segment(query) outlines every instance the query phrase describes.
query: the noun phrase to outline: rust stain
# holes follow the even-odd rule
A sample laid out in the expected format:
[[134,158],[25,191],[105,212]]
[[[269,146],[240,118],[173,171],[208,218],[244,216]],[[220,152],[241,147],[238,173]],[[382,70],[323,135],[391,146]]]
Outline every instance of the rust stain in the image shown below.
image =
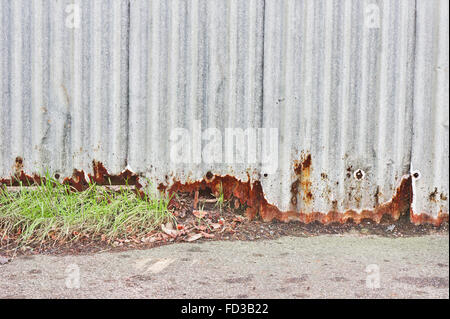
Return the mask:
[[425,213],[420,213],[416,214],[412,212],[411,213],[410,218],[411,222],[417,225],[428,223],[437,226],[441,225],[444,222],[448,222],[449,220],[449,214],[446,212],[440,211],[437,217],[435,218]]
[[63,183],[69,185],[78,191],[86,190],[89,187],[89,182],[93,183],[100,185],[122,185],[135,186],[140,195],[142,195],[139,190],[142,186],[139,182],[139,176],[133,173],[127,169],[119,174],[115,175],[110,174],[101,162],[94,160],[93,163],[93,174],[88,174],[89,181],[86,180],[85,173],[81,170],[74,170],[72,176],[73,177],[68,177],[63,180]]
[[[204,180],[187,183],[183,183],[176,181],[168,190],[169,194],[180,192],[192,193],[196,191],[208,189],[214,191],[221,183],[223,186],[224,198],[228,200],[234,198],[238,200],[241,205],[247,205],[246,214],[248,218],[253,219],[259,215],[263,221],[268,221],[277,220],[286,222],[292,220],[296,220],[306,223],[317,221],[326,224],[334,222],[344,223],[350,220],[356,223],[360,223],[364,219],[370,219],[379,223],[384,215],[389,215],[396,221],[401,215],[408,214],[410,210],[410,205],[412,198],[412,184],[410,176],[403,179],[392,200],[386,203],[379,205],[372,210],[364,210],[359,213],[354,210],[349,210],[344,212],[340,212],[333,210],[327,213],[317,212],[308,213],[293,211],[281,211],[275,206],[267,202],[260,181],[250,182],[250,178],[246,183],[241,181],[232,176],[228,175],[224,176],[215,175],[210,181]],[[332,206],[337,207],[337,202]]]
[[300,182],[297,178],[291,185],[291,204],[295,206],[297,205],[297,199],[298,189]]
[[45,182],[45,178],[43,178],[36,174],[30,175],[25,174],[23,170],[24,166],[23,161],[24,161],[22,157],[18,156],[15,160],[15,162],[12,168],[14,174],[8,179],[0,179],[0,185],[13,186],[29,186],[37,184],[42,184],[40,183]]
[[[203,190],[209,190],[216,195],[222,190],[225,200],[234,200],[236,207],[244,207],[248,218],[253,219],[259,216],[262,220],[267,221],[277,220],[286,222],[291,220],[295,220],[305,223],[316,221],[326,224],[334,222],[344,223],[350,220],[358,224],[364,219],[370,219],[379,223],[384,215],[391,216],[393,220],[399,219],[401,215],[409,214],[411,221],[415,224],[431,223],[437,226],[448,219],[448,212],[440,212],[436,219],[426,213],[414,214],[411,209],[413,189],[411,175],[403,178],[393,197],[389,202],[377,204],[375,208],[358,212],[354,210],[348,210],[344,212],[337,211],[338,204],[335,199],[332,203],[332,210],[328,212],[317,212],[307,213],[294,209],[287,211],[282,211],[267,201],[260,181],[256,180],[252,182],[248,174],[248,182],[239,181],[236,177],[228,175],[220,176],[208,172],[203,180],[184,183],[175,180],[169,187],[162,183],[157,186],[159,191],[170,194],[184,192],[193,194]],[[117,175],[110,174],[101,162],[93,160],[93,173],[86,176],[85,172],[81,170],[74,170],[72,176],[64,178],[63,183],[70,185],[74,191],[83,191],[89,187],[89,182],[101,185],[134,185],[136,193],[140,196],[144,196],[139,181],[139,176],[127,170]],[[294,173],[298,176],[291,186],[291,202],[295,207],[297,204],[297,195],[301,189],[303,201],[307,202],[312,200],[310,176],[311,170],[311,156],[309,153],[300,161],[294,163]],[[40,185],[46,179],[37,175],[29,176],[23,170],[23,158],[17,157],[13,167],[14,175],[7,179],[0,179],[0,185],[11,186],[24,186]],[[378,190],[375,196],[378,200]]]
[[438,191],[437,187],[436,187],[433,192],[432,191],[429,195],[429,200],[435,202],[439,201],[437,199]]
[[[379,223],[384,215],[388,215],[394,220],[399,219],[401,215],[411,214],[412,190],[412,180],[411,175],[403,178],[392,199],[385,203],[377,204],[375,208],[363,210],[360,213],[355,210],[348,210],[344,212],[337,211],[338,203],[334,200],[332,210],[326,213],[322,212],[317,212],[307,213],[295,210],[282,211],[270,203],[266,200],[260,181],[250,182],[250,176],[247,182],[242,182],[232,176],[209,175],[207,179],[199,181],[183,183],[177,181],[169,188],[160,185],[160,188],[167,190],[170,194],[180,192],[192,193],[199,190],[209,189],[214,192],[219,185],[223,185],[224,194],[224,198],[229,200],[233,197],[238,200],[241,205],[246,205],[246,214],[248,218],[253,219],[259,215],[263,221],[277,220],[286,222],[292,220],[296,220],[306,223],[317,221],[326,224],[334,222],[345,223],[349,220],[359,224],[363,219],[370,219]],[[307,202],[312,201],[311,186],[310,180],[311,164],[311,155],[307,154],[302,161],[294,162],[294,173],[298,176],[291,186],[291,204],[297,205],[297,196],[300,186],[304,194],[303,200]],[[426,222],[431,222],[436,225],[440,224],[448,215],[442,214],[443,217],[437,220],[433,220],[427,215],[421,218]],[[378,201],[378,190],[375,195]],[[429,218],[425,221],[424,218]]]
[[[71,177],[64,178],[63,183],[71,186],[75,191],[83,191],[89,187],[89,182],[101,185],[126,185],[135,186],[138,190],[142,187],[139,181],[139,176],[128,170],[126,170],[117,175],[110,175],[101,162],[93,160],[93,174],[88,174],[89,181],[86,179],[84,171],[75,169]],[[0,179],[0,185],[11,186],[22,186],[20,185],[28,186],[39,185],[47,180],[43,177],[36,174],[32,176],[26,174],[23,170],[23,158],[17,156],[13,169],[14,173],[10,178]],[[57,179],[59,174],[55,175]]]
[[[292,192],[291,203],[295,206],[297,203],[297,194],[302,197],[303,202],[307,205],[311,204],[311,203],[314,198],[311,188],[312,184],[310,179],[312,162],[311,158],[311,154],[307,154],[303,156],[302,160],[294,162],[294,174],[298,177],[291,186],[291,194]],[[300,193],[298,189],[299,185],[301,189]]]

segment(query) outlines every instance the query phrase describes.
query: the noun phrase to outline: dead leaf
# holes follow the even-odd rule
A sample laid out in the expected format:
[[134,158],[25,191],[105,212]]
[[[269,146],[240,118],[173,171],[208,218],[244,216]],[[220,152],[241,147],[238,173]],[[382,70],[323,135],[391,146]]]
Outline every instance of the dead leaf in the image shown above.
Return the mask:
[[197,209],[197,206],[199,198],[199,192],[197,189],[195,192],[194,199],[193,208],[196,209]]
[[197,233],[199,234],[195,234],[190,236],[186,239],[186,241],[191,242],[199,239],[203,236],[202,235],[201,233]]
[[205,232],[201,232],[201,235],[206,238],[213,238],[215,237],[214,234],[207,233]]
[[165,224],[167,225],[162,224],[161,227],[162,231],[168,235],[172,237],[176,237],[177,235],[177,231],[173,229],[173,225],[170,223]]
[[233,221],[238,222],[243,222],[244,220],[244,218],[242,216],[238,216],[234,218],[233,217]]
[[220,228],[222,225],[219,223],[213,223],[209,224],[211,225],[214,230],[215,228],[215,230]]
[[201,218],[205,217],[208,213],[205,211],[193,210],[193,215],[197,217],[197,218]]

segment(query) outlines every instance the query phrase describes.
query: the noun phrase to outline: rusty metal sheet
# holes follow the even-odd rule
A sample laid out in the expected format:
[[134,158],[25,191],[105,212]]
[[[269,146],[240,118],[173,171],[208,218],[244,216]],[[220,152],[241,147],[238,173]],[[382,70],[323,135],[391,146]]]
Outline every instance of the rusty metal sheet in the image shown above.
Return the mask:
[[[278,127],[283,141],[280,146],[280,173],[262,180],[262,185],[269,201],[282,210],[309,214],[334,212],[344,215],[348,212],[366,213],[376,219],[382,218],[375,213],[379,207],[391,204],[392,209],[399,210],[394,204],[396,192],[408,181],[410,160],[414,70],[415,18],[415,1],[270,1],[266,1],[264,72],[264,126]],[[375,3],[380,24],[368,24]],[[395,217],[409,208],[407,204],[402,206],[402,212],[392,212]],[[307,168],[300,162],[308,160]]]
[[413,220],[418,223],[431,220],[438,220],[448,216],[449,206],[449,69],[449,45],[448,38],[449,30],[448,1],[417,1],[417,35],[416,46],[413,138],[411,168],[415,177],[413,181],[413,189],[414,199],[412,206]]
[[[63,0],[18,1],[0,0],[0,183],[11,185],[20,180],[29,183],[37,182],[46,169],[81,191],[88,181],[117,184],[128,180],[138,187],[148,178],[153,188],[172,192],[211,188],[212,192],[225,185],[227,198],[235,197],[246,209],[249,216],[261,215],[263,219],[339,222],[369,218],[379,221],[385,213],[395,218],[412,210],[414,222],[440,222],[448,217],[448,44],[448,5],[446,1],[300,0],[196,0],[162,1],[129,0],[111,1]],[[257,131],[254,155],[261,160],[267,154],[270,162],[206,161],[202,152],[209,144],[197,136],[212,127],[225,137],[228,128],[241,128],[245,134],[260,129],[276,129],[277,152]],[[189,161],[173,161],[171,134],[180,128],[188,135]],[[224,149],[224,138],[213,144]],[[79,19],[74,18],[74,8],[79,8]]]
[[66,176],[72,173],[73,168],[91,170],[92,158],[101,161],[117,174],[126,165],[128,134],[128,49],[129,1],[39,0],[0,0],[0,176],[9,176],[16,157],[22,157],[26,172],[43,174],[46,170]]

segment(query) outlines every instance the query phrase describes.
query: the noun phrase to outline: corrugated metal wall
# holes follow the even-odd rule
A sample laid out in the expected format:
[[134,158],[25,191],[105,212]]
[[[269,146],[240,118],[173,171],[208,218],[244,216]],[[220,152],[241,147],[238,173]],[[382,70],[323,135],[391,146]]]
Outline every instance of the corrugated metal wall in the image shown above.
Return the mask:
[[107,162],[109,167],[117,172],[126,164],[128,132],[128,57],[129,21],[127,1],[74,1],[79,6],[80,21],[79,26],[72,24],[70,5],[73,1],[49,0],[0,0],[0,79],[1,83],[0,108],[0,177],[9,175],[16,156],[24,157],[25,170],[29,172],[48,170],[66,175],[71,174],[73,168],[86,169],[93,158]]
[[[42,172],[46,169],[68,176],[74,168],[90,171],[92,159],[100,160],[111,173],[118,173],[126,167],[150,177],[155,184],[177,180],[184,182],[201,179],[208,171],[220,175],[230,174],[242,180],[260,180],[267,200],[283,211],[322,212],[372,209],[391,200],[402,180],[409,176],[411,168],[420,172],[420,178],[414,178],[414,212],[437,216],[439,212],[448,212],[448,3],[443,0],[383,0],[314,1],[306,0],[184,0],[176,1],[114,0],[91,1],[51,0],[0,0],[0,176],[10,176],[16,155],[23,157],[25,172]],[[279,153],[276,173],[259,164],[198,163],[198,155],[205,143],[192,147],[194,163],[181,165],[170,160],[170,136],[174,129],[182,127],[194,132],[200,129],[215,127],[222,132],[228,127],[253,128],[279,128]],[[294,165],[311,155],[310,176],[296,174]],[[71,4],[80,7],[80,25],[72,29]],[[260,140],[257,154],[271,151]],[[303,186],[294,194],[291,186],[297,181]],[[355,178],[359,169],[363,178]]]
[[[266,1],[264,93],[264,125],[279,127],[283,141],[280,156],[280,176],[273,176],[263,185],[271,201],[281,203],[283,211],[289,209],[290,187],[296,177],[292,168],[293,161],[301,157],[301,152],[311,154],[312,161],[309,179],[313,201],[297,200],[297,209],[307,212],[327,212],[333,208],[339,211],[369,209],[392,198],[401,178],[409,172],[411,151],[415,26],[415,1],[382,1],[378,4],[380,20],[379,27],[370,28],[367,24],[366,8],[372,1],[275,1]],[[353,174],[360,168],[366,175],[359,180]],[[300,196],[305,199],[305,190],[301,189]]]
[[[263,28],[264,0],[240,1],[206,0],[187,1],[131,1],[130,14],[130,95],[129,164],[133,170],[160,177],[169,176],[182,181],[200,179],[209,170],[217,174],[231,173],[242,178],[246,178],[246,169],[256,168],[237,165],[199,163],[194,157],[191,164],[173,163],[169,158],[169,133],[176,128],[185,128],[194,134],[194,130],[214,127],[223,132],[226,127],[262,127]],[[206,144],[204,140],[199,149],[192,148],[193,155],[198,155]]]

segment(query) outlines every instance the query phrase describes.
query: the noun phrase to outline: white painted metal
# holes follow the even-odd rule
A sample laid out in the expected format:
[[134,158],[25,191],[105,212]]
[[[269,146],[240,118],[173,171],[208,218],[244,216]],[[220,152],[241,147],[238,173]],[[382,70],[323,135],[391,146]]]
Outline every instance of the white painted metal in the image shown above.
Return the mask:
[[16,157],[23,156],[25,169],[28,173],[49,171],[67,175],[72,173],[73,168],[90,170],[92,158],[104,161],[114,171],[119,171],[126,165],[128,133],[128,69],[129,1],[39,0],[0,0],[0,133],[0,176],[9,176]]
[[449,42],[448,38],[449,30],[448,1],[417,1],[417,33],[415,69],[414,114],[412,156],[412,169],[420,174],[419,179],[414,179],[414,190],[413,213],[418,214],[424,213],[435,218],[441,213],[448,213],[449,203],[448,199],[449,193]]

